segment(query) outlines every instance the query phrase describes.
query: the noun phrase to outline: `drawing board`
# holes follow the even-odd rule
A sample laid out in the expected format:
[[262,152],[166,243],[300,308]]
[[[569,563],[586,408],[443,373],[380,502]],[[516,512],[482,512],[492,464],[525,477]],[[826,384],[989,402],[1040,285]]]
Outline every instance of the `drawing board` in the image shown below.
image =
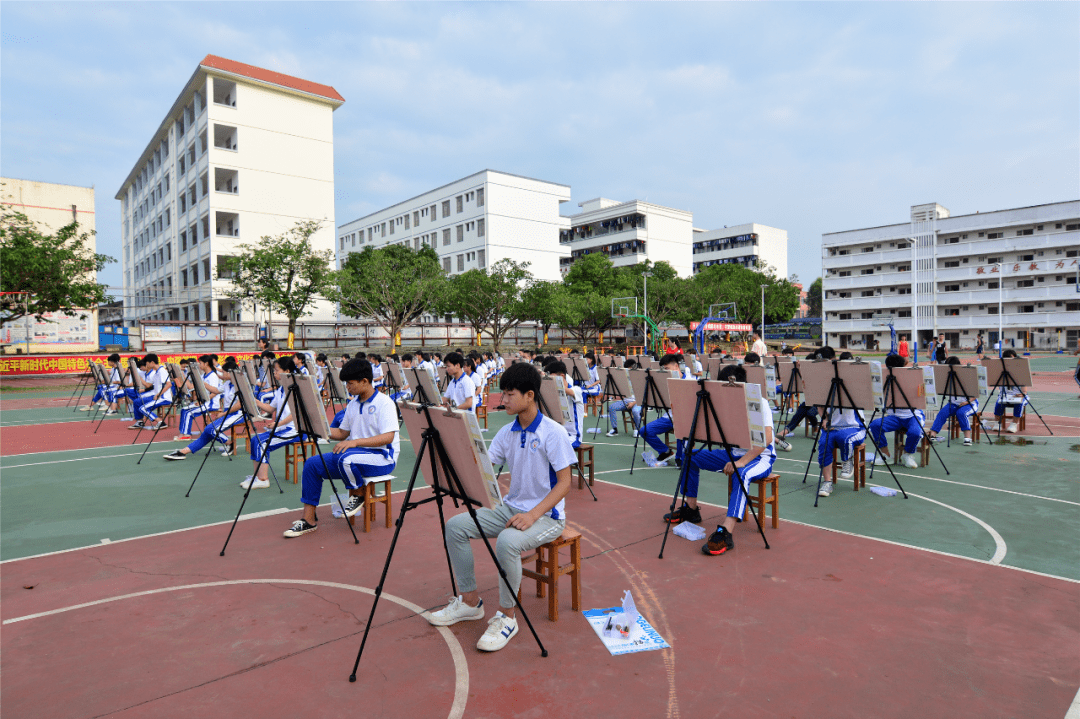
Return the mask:
[[256,367],[256,360],[240,360],[239,365],[241,370],[245,375],[250,385],[254,385],[258,384],[258,375]]
[[559,424],[564,424],[573,418],[572,400],[567,395],[566,386],[562,377],[548,375],[541,378],[540,406],[541,411]]
[[232,381],[237,390],[237,394],[243,413],[249,417],[258,417],[260,414],[251,384],[245,372],[239,369],[229,370],[232,377]]
[[[402,415],[415,456],[419,457],[424,434],[428,427],[438,432],[441,443],[466,495],[483,506],[490,508],[501,506],[503,502],[490,457],[475,414],[469,411],[451,409],[425,408],[420,403],[402,402]],[[429,459],[423,457],[420,466],[425,481],[429,486],[438,487],[459,494],[451,479],[445,473],[441,462],[436,462],[434,470]]]
[[[988,375],[985,367],[981,365],[932,365],[935,376],[936,391],[951,397],[965,397],[969,399],[984,399],[989,395],[987,379]],[[948,381],[950,367],[955,372],[955,379],[950,385]]]
[[726,440],[732,446],[747,449],[756,446],[765,446],[766,438],[762,395],[756,384],[673,379],[668,384],[672,405],[672,418],[676,437],[688,440],[694,417],[694,410],[697,405],[697,394],[703,385],[717,414],[714,418],[709,411],[707,404],[703,402],[699,408],[694,437],[696,441],[719,443],[722,438],[715,422],[718,418]]
[[349,402],[349,395],[345,383],[341,381],[340,376],[341,369],[336,367],[329,367],[327,370],[327,380],[329,383],[328,387],[331,397],[338,401]]
[[[306,434],[328,439],[330,435],[330,429],[325,410],[320,397],[316,380],[313,376],[296,373],[283,376],[282,386],[288,395],[288,404],[289,410],[298,430]],[[305,409],[310,427],[305,426]],[[293,392],[289,393],[289,386],[296,386]]]
[[819,360],[811,362],[803,361],[798,364],[805,387],[805,401],[807,405],[824,406],[828,400],[833,378],[837,372],[847,391],[840,390],[832,403],[832,408],[873,410],[875,403],[871,380],[871,363],[864,362]]
[[709,357],[705,366],[709,379],[716,379],[724,365],[730,365],[739,364],[738,360],[733,358],[725,359],[722,357]]
[[388,374],[386,375],[390,386],[399,390],[407,386],[407,381],[404,375],[403,367],[398,363],[389,363],[387,366]]
[[[786,362],[781,361],[775,365],[778,375],[779,383],[782,388],[782,393],[804,393],[805,389],[801,373],[796,371],[800,367],[800,363],[790,361]],[[794,376],[794,382],[791,380]]]
[[[667,389],[669,380],[681,376],[676,372],[668,372],[657,369],[636,369],[628,370],[633,394],[639,404],[663,408],[671,406]],[[651,375],[653,382],[653,391],[646,396],[647,377]]]
[[[936,410],[939,403],[935,383],[935,365],[913,367],[889,368],[884,366],[879,362],[870,362],[872,389],[874,397],[874,408],[879,410],[892,409],[905,409]],[[886,397],[884,386],[890,375],[894,378]]]
[[1032,379],[1029,358],[986,358],[982,359],[982,365],[987,368],[987,379],[989,387],[996,387],[1009,384],[1008,380],[1004,377],[1004,370],[1007,370],[1016,386],[1021,387],[1032,387]]
[[623,368],[602,368],[599,369],[601,385],[607,391],[609,397],[621,396],[623,398],[628,398],[634,396],[633,389],[630,384],[629,371]]
[[441,394],[431,375],[427,370],[416,367],[403,368],[404,375],[410,388],[413,388],[413,399],[432,404],[441,404]]
[[776,384],[775,371],[772,366],[752,365],[748,364],[743,366],[747,374],[747,383],[754,384],[760,387],[762,393],[768,400],[772,401],[776,399]]

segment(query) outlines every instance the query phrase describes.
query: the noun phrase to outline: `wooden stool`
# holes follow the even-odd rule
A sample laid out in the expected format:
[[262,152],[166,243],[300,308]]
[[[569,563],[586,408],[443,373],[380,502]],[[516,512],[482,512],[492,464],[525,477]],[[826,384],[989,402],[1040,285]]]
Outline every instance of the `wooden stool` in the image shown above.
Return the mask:
[[[971,425],[972,438],[974,443],[979,443],[981,435],[981,419],[977,413],[973,413],[969,421]],[[963,432],[955,414],[948,419],[949,439],[957,439],[961,438]]]
[[240,456],[240,444],[238,440],[242,440],[245,448],[245,453],[250,454],[249,444],[250,438],[248,423],[244,421],[236,423],[229,428],[230,436],[230,441],[234,449],[235,456]]
[[[854,446],[853,450],[854,472],[853,478],[854,484],[854,491],[858,491],[861,487],[865,487],[866,471],[865,442]],[[839,448],[833,452],[834,482],[838,479],[839,467],[842,467]]]
[[298,483],[302,472],[300,465],[306,460],[308,448],[310,449],[313,456],[317,453],[316,443],[312,440],[304,440],[285,445],[285,478],[288,483],[291,471],[291,479],[294,484]]
[[622,410],[621,413],[622,414],[623,428],[624,433],[629,434],[634,427],[632,410]]
[[[920,467],[929,466],[930,444],[930,440],[924,431],[919,446]],[[903,445],[905,444],[906,432],[898,429],[895,433],[895,444],[894,451],[899,452],[903,452]],[[899,455],[894,456],[899,458]]]
[[576,450],[577,454],[578,486],[579,490],[584,488],[584,476],[585,468],[588,467],[588,482],[591,487],[594,483],[594,468],[593,445],[581,443]]
[[[580,611],[581,597],[580,571],[581,567],[580,533],[566,528],[560,538],[548,543],[541,545],[522,557],[522,564],[535,560],[535,571],[522,567],[523,580],[527,578],[536,580],[536,597],[544,597],[546,586],[551,588],[548,597],[548,615],[550,621],[558,621],[558,594],[559,578],[567,574],[571,575],[572,610]],[[570,564],[560,564],[559,550],[565,546],[570,546]],[[521,602],[521,590],[519,586],[518,599]]]
[[[746,521],[751,505],[756,510],[759,525],[764,521],[764,508],[770,508],[771,516],[771,525],[773,529],[778,528],[779,521],[778,514],[778,474],[771,474],[766,479],[753,480],[757,486],[758,492],[756,497],[748,493],[747,497],[748,501],[747,507],[744,511],[743,520]],[[728,496],[730,497],[733,487],[733,475],[728,477]]]
[[[377,504],[381,503],[385,505],[385,525],[388,529],[393,526],[392,517],[392,503],[390,487],[390,482],[395,476],[389,475],[365,479],[364,488],[364,506],[360,513],[363,517],[363,533],[370,532],[371,523],[375,520]],[[383,493],[380,497],[375,495],[376,485],[383,485]],[[356,515],[349,517],[350,524],[355,525]]]
[[486,430],[488,427],[488,409],[486,404],[481,403],[476,408],[476,415],[477,419],[483,421],[483,426]]
[[586,396],[586,409],[585,407],[586,416],[588,416],[591,410],[593,416],[597,416],[603,413],[603,405],[604,403],[600,395]]

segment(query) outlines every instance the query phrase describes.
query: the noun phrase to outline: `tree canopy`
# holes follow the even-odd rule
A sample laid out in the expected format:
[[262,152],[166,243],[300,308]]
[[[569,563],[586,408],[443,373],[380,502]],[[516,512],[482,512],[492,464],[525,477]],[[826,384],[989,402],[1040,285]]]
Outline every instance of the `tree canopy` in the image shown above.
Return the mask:
[[528,268],[529,262],[517,262],[507,258],[499,261],[485,269],[473,269],[450,278],[447,291],[441,304],[445,311],[452,313],[469,323],[478,337],[485,332],[491,336],[496,349],[507,332],[526,318],[523,312],[522,296],[531,277]]
[[284,233],[276,236],[262,236],[255,244],[242,244],[238,246],[238,255],[222,259],[218,266],[219,276],[231,274],[232,286],[223,293],[228,297],[239,300],[252,300],[288,318],[288,332],[293,335],[297,318],[312,314],[310,307],[330,288],[332,251],[328,250],[317,250],[312,246],[311,237],[322,226],[320,221],[301,220]]
[[86,310],[113,299],[106,294],[106,286],[97,281],[97,274],[106,264],[117,261],[112,257],[94,252],[89,245],[93,233],[81,232],[79,224],[75,221],[51,235],[21,212],[9,211],[6,206],[0,218],[0,292],[29,292],[28,296],[0,295],[0,326],[30,315],[41,321],[46,313],[61,313],[67,316],[86,316]]
[[822,277],[817,277],[808,289],[806,302],[808,307],[808,316],[822,318],[823,299],[822,294]]

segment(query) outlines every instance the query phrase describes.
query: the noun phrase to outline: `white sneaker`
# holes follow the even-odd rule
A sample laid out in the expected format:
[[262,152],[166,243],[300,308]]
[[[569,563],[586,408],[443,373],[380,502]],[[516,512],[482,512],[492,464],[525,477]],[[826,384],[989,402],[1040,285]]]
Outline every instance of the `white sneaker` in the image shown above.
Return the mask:
[[876,454],[873,459],[873,464],[879,466],[888,465],[888,458],[881,454]]
[[843,462],[839,476],[841,479],[851,479],[854,474],[854,463],[852,458]]
[[501,611],[497,611],[495,615],[489,620],[488,628],[477,643],[477,648],[482,651],[492,652],[503,648],[518,631],[518,626],[516,620],[506,616]]
[[619,435],[618,434],[617,430],[613,429],[610,429],[606,434],[607,437],[611,437]]
[[834,485],[832,481],[823,481],[820,488],[818,492],[818,497],[826,497],[830,496],[833,490]]
[[85,412],[90,411],[94,409],[95,405],[87,405],[80,408],[80,411],[84,411]]
[[968,447],[972,446],[973,444],[972,439],[970,438],[965,438],[963,441],[963,446]]
[[907,468],[918,468],[919,464],[915,458],[913,454],[904,453],[901,456],[899,463],[903,466]]
[[634,430],[632,434],[632,435],[634,438],[638,438],[639,437],[639,433],[638,430]]
[[242,488],[247,489],[250,487],[255,488],[269,488],[269,480],[260,480],[256,477],[252,476],[248,476],[240,485]]
[[449,626],[462,621],[472,621],[484,619],[483,599],[480,599],[476,607],[471,607],[464,602],[461,596],[454,596],[445,608],[434,612],[429,612],[425,617],[429,623],[435,626]]
[[1016,433],[1018,430],[1018,423],[1008,423],[1006,430],[1009,433]]
[[793,451],[793,447],[784,437],[776,436],[774,441],[776,449],[787,452]]

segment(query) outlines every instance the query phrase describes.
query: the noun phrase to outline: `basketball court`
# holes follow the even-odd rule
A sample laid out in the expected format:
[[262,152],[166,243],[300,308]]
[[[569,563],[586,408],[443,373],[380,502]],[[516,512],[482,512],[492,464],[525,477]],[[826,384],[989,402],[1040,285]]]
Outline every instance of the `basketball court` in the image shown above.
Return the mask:
[[[594,445],[597,501],[575,485],[566,501],[570,527],[582,533],[582,610],[616,605],[626,589],[670,649],[611,657],[571,601],[569,578],[562,579],[558,622],[547,619],[547,600],[535,597],[534,584],[523,581],[523,605],[549,655],[544,658],[524,623],[505,650],[487,655],[474,649],[485,622],[433,628],[418,614],[444,605],[451,591],[434,504],[407,513],[355,684],[348,681],[393,533],[379,520],[355,545],[347,527],[322,506],[318,532],[287,541],[280,534],[299,514],[299,485],[284,482],[284,452],[272,456],[282,487],[253,491],[224,557],[219,555],[243,494],[238,482],[252,471],[249,458],[212,455],[188,499],[184,495],[202,458],[166,463],[161,455],[181,446],[164,430],[138,465],[148,435],[125,430],[129,422],[107,418],[96,434],[87,414],[65,406],[70,386],[0,394],[0,521],[3,636],[2,713],[22,717],[176,716],[203,713],[230,716],[522,717],[582,713],[600,716],[923,717],[1066,717],[1080,687],[1080,471],[1080,403],[1064,357],[1034,359],[1033,401],[1053,435],[1031,413],[1025,431],[973,447],[939,444],[941,459],[918,469],[894,468],[910,498],[875,496],[872,485],[896,486],[878,466],[863,491],[844,481],[815,508],[816,461],[803,483],[813,441],[797,431],[792,453],[781,453],[773,470],[779,475],[779,529],[766,524],[769,550],[749,522],[735,527],[736,551],[718,558],[701,555],[700,544],[669,535],[663,560],[658,557],[677,469],[644,467],[632,437],[587,433],[584,440]],[[702,473],[703,526],[710,530],[724,515],[726,483]],[[476,570],[489,617],[497,603],[497,573],[478,545]],[[405,439],[392,486],[395,518],[413,465],[412,444]],[[493,411],[487,438],[509,419]]]

